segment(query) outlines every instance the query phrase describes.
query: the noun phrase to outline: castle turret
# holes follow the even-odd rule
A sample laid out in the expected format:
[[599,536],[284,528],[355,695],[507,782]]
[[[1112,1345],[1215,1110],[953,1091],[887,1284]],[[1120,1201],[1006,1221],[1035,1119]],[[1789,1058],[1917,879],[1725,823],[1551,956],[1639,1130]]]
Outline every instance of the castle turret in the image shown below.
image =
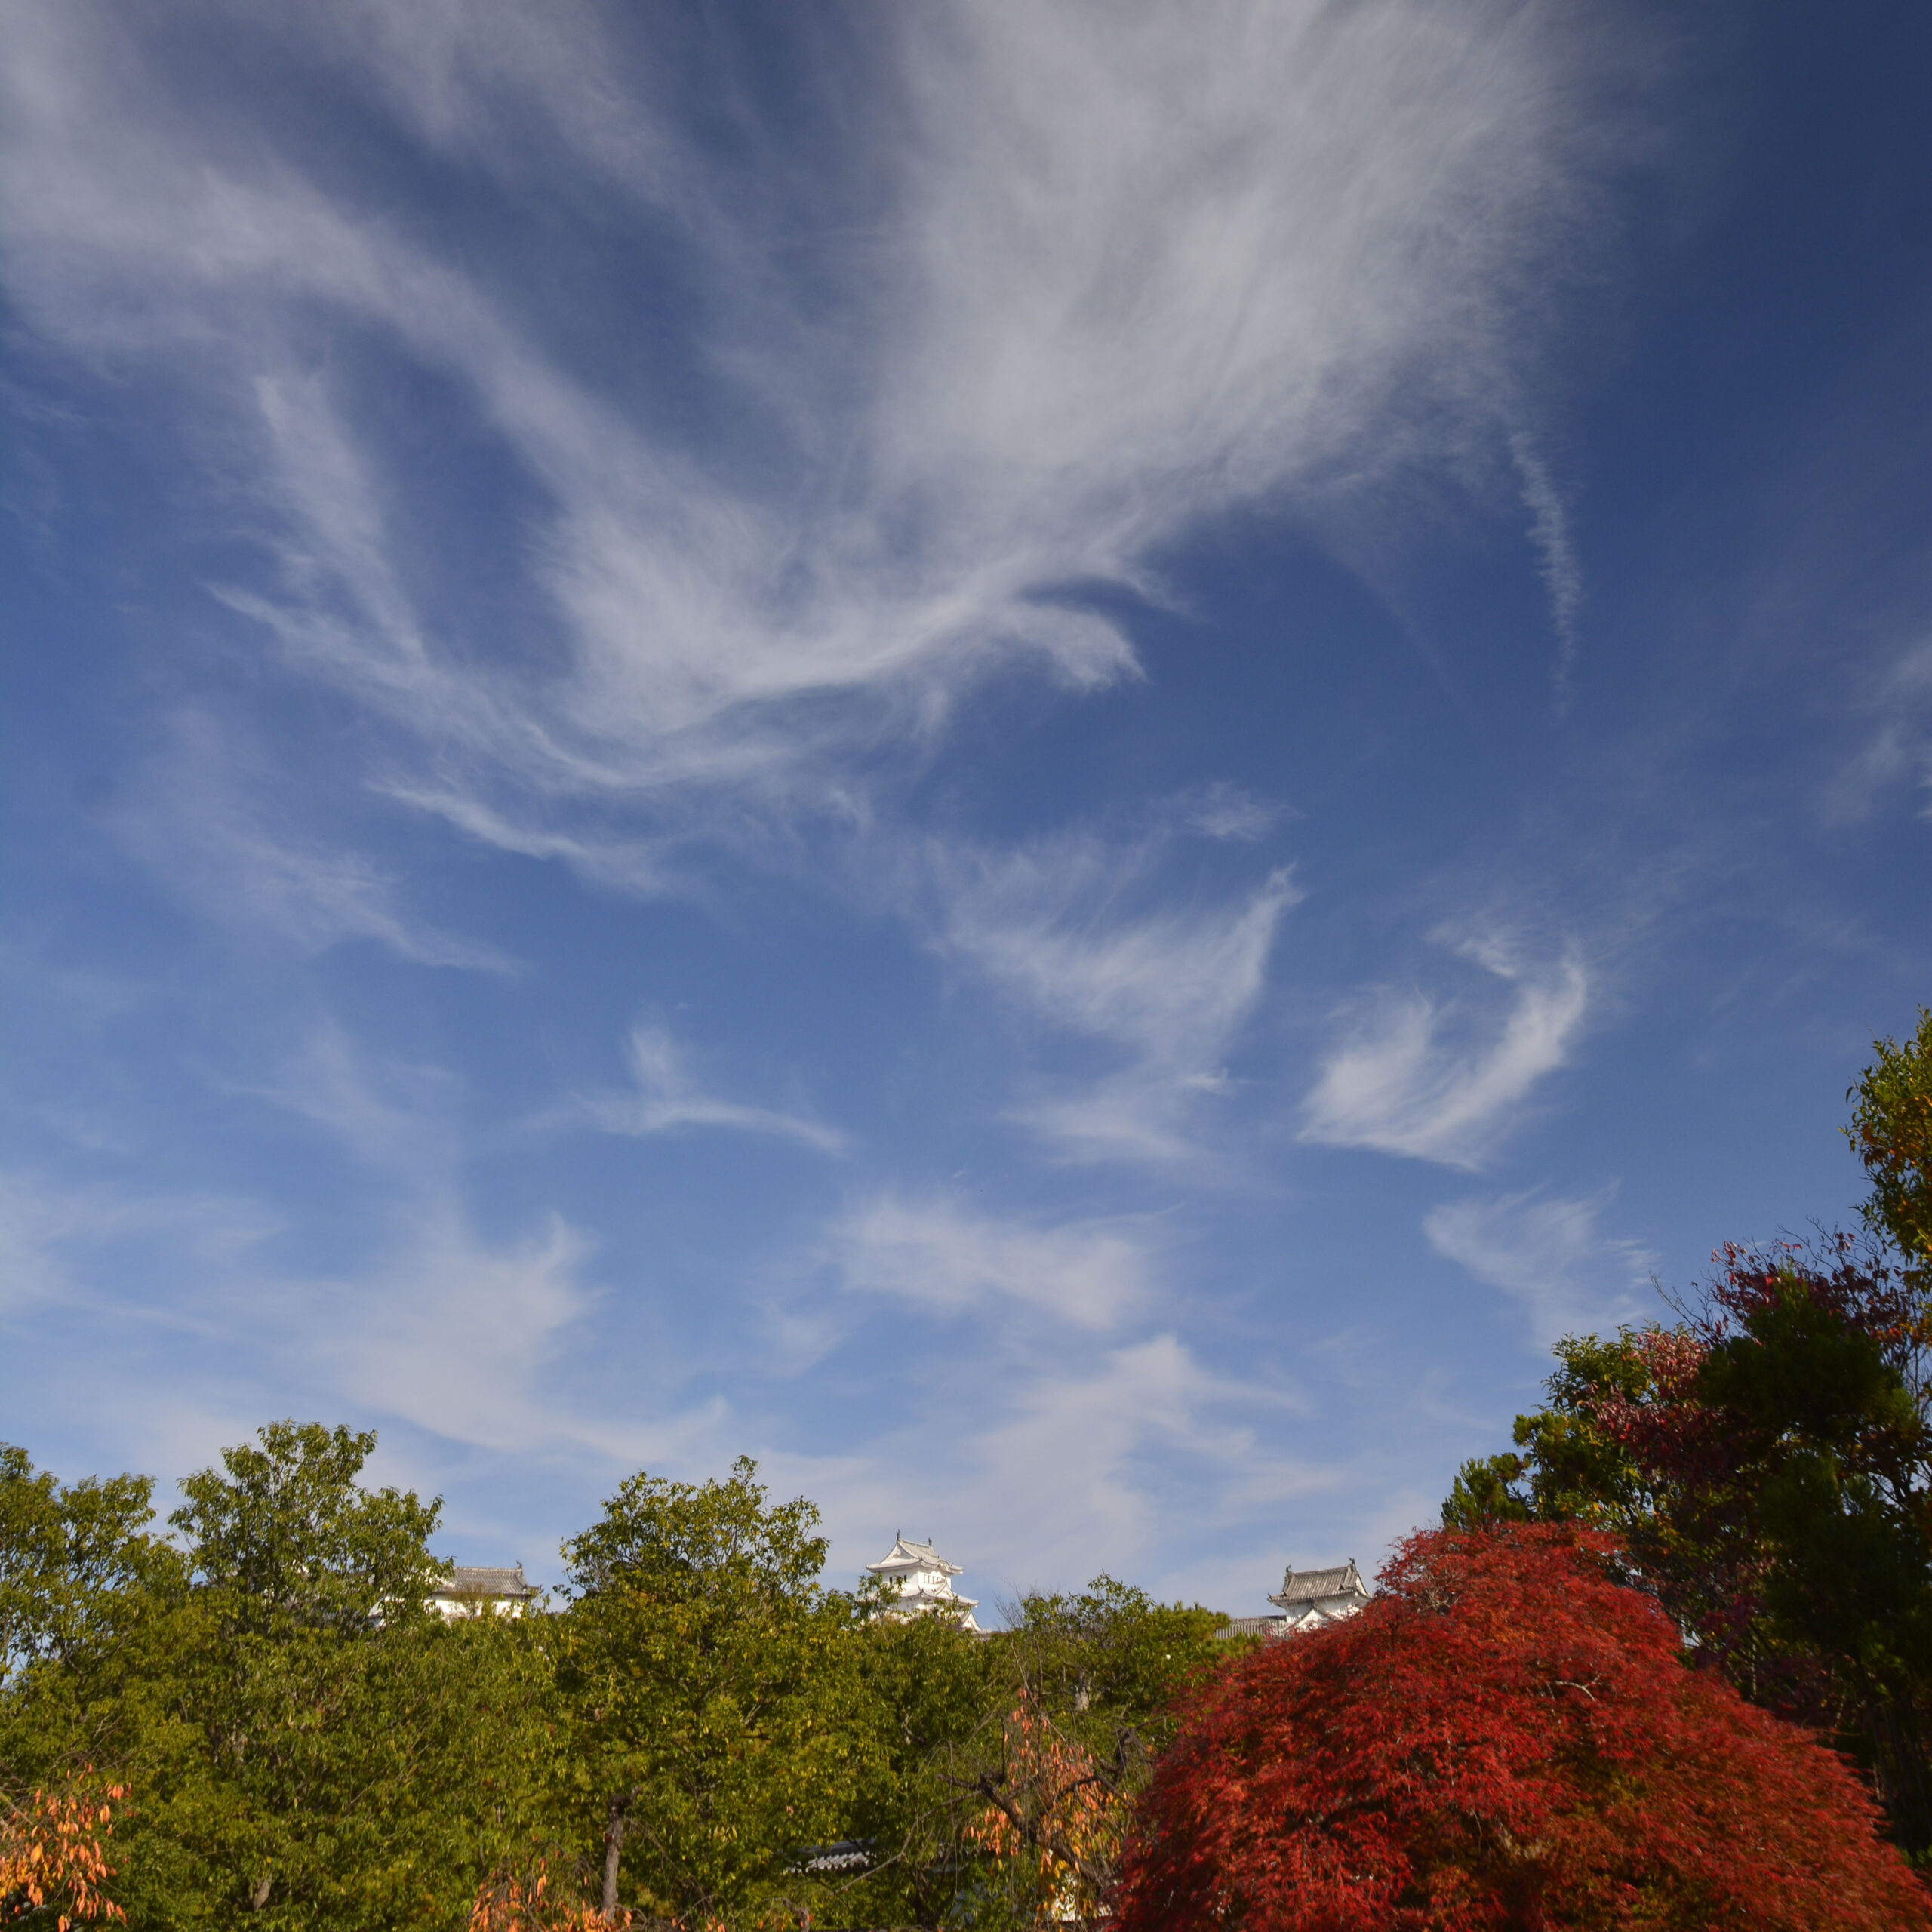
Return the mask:
[[937,1609],[958,1615],[964,1629],[978,1629],[971,1614],[978,1601],[955,1594],[950,1580],[963,1574],[963,1567],[940,1558],[931,1544],[910,1541],[896,1532],[894,1545],[884,1558],[865,1566],[869,1573],[900,1586],[891,1614],[902,1617],[924,1614]]
[[1312,1629],[1354,1614],[1371,1601],[1371,1593],[1363,1583],[1352,1558],[1345,1566],[1302,1572],[1288,1568],[1281,1590],[1268,1599],[1282,1611],[1287,1631]]

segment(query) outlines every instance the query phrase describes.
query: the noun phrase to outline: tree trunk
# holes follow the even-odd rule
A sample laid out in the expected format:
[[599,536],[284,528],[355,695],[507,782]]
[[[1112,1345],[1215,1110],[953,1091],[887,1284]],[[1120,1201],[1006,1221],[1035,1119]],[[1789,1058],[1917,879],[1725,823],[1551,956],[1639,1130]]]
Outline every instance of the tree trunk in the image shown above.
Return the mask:
[[626,1826],[629,1804],[629,1795],[614,1795],[608,1801],[604,1842],[601,1911],[607,1923],[614,1923],[617,1905],[617,1885],[620,1855]]

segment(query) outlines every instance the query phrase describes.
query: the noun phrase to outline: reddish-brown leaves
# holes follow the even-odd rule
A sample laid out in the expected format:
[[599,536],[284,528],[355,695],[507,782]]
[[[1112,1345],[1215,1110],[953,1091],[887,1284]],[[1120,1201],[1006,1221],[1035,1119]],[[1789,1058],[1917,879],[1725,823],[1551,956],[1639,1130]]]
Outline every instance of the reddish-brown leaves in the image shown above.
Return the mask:
[[1549,1927],[1889,1932],[1932,1927],[1932,1899],[1878,1832],[1877,1810],[1843,1761],[1804,1734],[1746,1704],[1714,1674],[1687,1669],[1673,1629],[1648,1598],[1613,1580],[1606,1539],[1563,1527],[1512,1525],[1483,1534],[1433,1533],[1411,1538],[1383,1571],[1384,1595],[1349,1623],[1269,1646],[1238,1662],[1198,1694],[1139,1811],[1118,1897],[1117,1932],[1241,1927],[1244,1932],[1475,1932]]
[[472,1905],[467,1932],[621,1932],[632,1923],[632,1914],[623,1909],[609,1919],[584,1900],[551,1892],[546,1862],[539,1860],[534,1875],[528,1878],[498,1873],[479,1888]]
[[85,1772],[57,1791],[36,1790],[29,1801],[14,1806],[0,1798],[0,1921],[54,1909],[60,1932],[81,1920],[126,1920],[124,1910],[106,1897],[101,1887],[114,1872],[106,1852],[115,1804],[125,1798],[125,1788],[116,1784],[97,1788]]
[[1057,1920],[1091,1921],[1120,1846],[1127,1809],[1118,1782],[1078,1741],[1066,1737],[1030,1699],[1012,1711],[1004,1721],[1004,1762],[997,1778],[988,1777],[982,1788],[990,1799],[986,1809],[964,1826],[964,1841],[1002,1863],[1016,1862],[1029,1869],[1048,1915]]

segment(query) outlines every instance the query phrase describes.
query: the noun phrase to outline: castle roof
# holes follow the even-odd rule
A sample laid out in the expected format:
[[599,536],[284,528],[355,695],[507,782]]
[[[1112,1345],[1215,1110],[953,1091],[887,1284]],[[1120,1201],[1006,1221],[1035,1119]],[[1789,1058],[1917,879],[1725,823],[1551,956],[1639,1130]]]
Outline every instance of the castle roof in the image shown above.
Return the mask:
[[455,1565],[448,1577],[438,1579],[430,1592],[433,1598],[447,1599],[483,1598],[525,1601],[539,1594],[536,1587],[528,1583],[520,1563],[512,1567]]
[[1366,1602],[1371,1595],[1362,1582],[1353,1558],[1343,1566],[1304,1571],[1287,1569],[1281,1592],[1269,1597],[1269,1601],[1285,1609],[1294,1605],[1332,1601],[1340,1598]]
[[884,1558],[864,1566],[869,1572],[884,1576],[919,1570],[934,1571],[948,1577],[963,1574],[963,1566],[954,1564],[940,1557],[931,1544],[912,1542],[896,1532],[894,1545]]
[[1224,1641],[1239,1636],[1252,1635],[1268,1638],[1281,1636],[1287,1619],[1278,1614],[1260,1616],[1230,1618],[1214,1634],[1218,1639]]

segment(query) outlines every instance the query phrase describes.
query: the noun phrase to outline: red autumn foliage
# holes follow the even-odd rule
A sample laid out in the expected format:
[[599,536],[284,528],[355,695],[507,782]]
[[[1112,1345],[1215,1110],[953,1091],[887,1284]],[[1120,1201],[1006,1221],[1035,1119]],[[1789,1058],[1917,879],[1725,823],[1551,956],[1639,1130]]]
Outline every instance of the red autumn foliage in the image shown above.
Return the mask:
[[1674,1629],[1649,1598],[1615,1580],[1608,1539],[1564,1525],[1509,1525],[1480,1533],[1435,1532],[1411,1537],[1383,1572],[1383,1594],[1347,1623],[1264,1647],[1198,1690],[1139,1808],[1118,1892],[1115,1931],[1490,1932],[1546,1927],[1899,1932],[1932,1929],[1932,1898],[1879,1832],[1878,1810],[1843,1760],[1801,1730],[1746,1703],[1715,1673],[1687,1666]]

